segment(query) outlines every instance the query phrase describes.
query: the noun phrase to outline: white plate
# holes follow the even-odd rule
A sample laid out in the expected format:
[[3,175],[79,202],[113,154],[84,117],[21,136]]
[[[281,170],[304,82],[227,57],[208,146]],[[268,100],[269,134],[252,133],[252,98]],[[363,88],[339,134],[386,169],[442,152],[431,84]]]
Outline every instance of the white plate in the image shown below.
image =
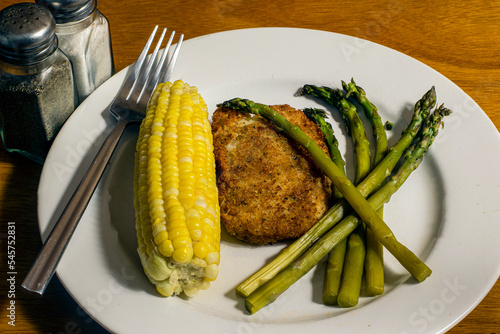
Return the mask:
[[[354,78],[378,107],[383,119],[396,123],[389,135],[391,144],[395,142],[410,119],[412,105],[434,84],[437,89],[438,103],[443,103],[454,111],[421,165],[386,207],[385,217],[399,239],[423,259],[434,271],[424,283],[416,284],[390,255],[386,255],[387,281],[386,294],[377,298],[362,297],[358,308],[344,309],[323,306],[321,302],[322,265],[316,268],[289,289],[273,304],[250,316],[244,311],[242,299],[234,297],[234,287],[259,268],[284,246],[251,247],[223,234],[219,277],[210,288],[191,300],[159,297],[142,272],[136,250],[132,193],[133,158],[137,127],[127,130],[60,263],[57,274],[73,298],[97,321],[112,332],[127,333],[171,331],[215,333],[301,333],[312,330],[339,330],[343,332],[414,333],[441,333],[452,327],[475,307],[492,287],[500,274],[500,205],[500,182],[497,172],[500,165],[500,146],[499,133],[478,105],[457,86],[429,67],[396,51],[362,40],[334,33],[299,29],[263,28],[225,32],[186,40],[173,76],[198,87],[212,111],[219,102],[238,96],[269,104],[287,103],[295,107],[320,106],[310,99],[293,95],[305,83],[340,87],[340,81]],[[98,89],[80,106],[61,131],[52,147],[44,166],[38,193],[40,230],[44,239],[107,132],[110,124],[107,108],[125,76],[125,71],[121,71]],[[335,115],[332,123],[338,134],[344,133],[342,120]],[[350,152],[350,141],[340,134],[339,140],[343,152]],[[352,157],[346,153],[347,162],[352,164]]]

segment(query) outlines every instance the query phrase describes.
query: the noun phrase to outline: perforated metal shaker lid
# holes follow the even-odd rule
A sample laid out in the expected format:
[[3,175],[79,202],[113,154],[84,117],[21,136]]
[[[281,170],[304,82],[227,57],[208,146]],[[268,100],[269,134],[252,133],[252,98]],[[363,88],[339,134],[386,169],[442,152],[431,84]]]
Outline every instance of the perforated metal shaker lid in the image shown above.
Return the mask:
[[62,24],[71,22],[75,22],[83,19],[89,16],[96,8],[97,4],[97,0],[37,0],[34,2],[47,8],[48,8],[54,17],[57,24]]
[[58,45],[55,30],[56,25],[52,15],[47,9],[42,6],[32,3],[19,3],[7,7],[0,11],[0,59],[8,63],[19,64],[28,64],[35,63],[44,59],[55,51]]

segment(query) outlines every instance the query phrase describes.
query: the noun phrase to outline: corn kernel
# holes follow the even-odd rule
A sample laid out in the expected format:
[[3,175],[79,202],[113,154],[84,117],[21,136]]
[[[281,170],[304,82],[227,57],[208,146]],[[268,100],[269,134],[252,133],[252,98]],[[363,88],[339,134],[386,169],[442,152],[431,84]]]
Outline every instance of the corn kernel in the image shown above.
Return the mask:
[[169,257],[171,257],[174,251],[174,249],[171,240],[166,240],[159,244],[158,245],[158,250],[160,253],[162,255],[168,258]]
[[179,263],[183,264],[187,264],[191,259],[193,255],[193,251],[192,248],[188,247],[183,247],[181,248],[176,248],[173,252],[172,256],[173,260]]
[[205,259],[208,254],[209,250],[207,245],[205,242],[201,241],[195,244],[193,248],[194,248],[194,255],[202,259]]

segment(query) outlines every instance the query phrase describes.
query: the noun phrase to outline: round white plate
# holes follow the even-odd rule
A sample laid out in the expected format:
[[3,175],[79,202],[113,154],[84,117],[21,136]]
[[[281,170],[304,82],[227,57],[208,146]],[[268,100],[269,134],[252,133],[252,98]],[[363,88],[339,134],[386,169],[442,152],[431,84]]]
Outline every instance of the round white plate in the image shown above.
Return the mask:
[[[361,297],[358,307],[346,309],[324,306],[321,301],[323,264],[319,265],[279,297],[277,301],[252,316],[245,312],[242,299],[235,296],[233,288],[272,258],[284,245],[254,247],[246,245],[225,234],[222,239],[220,275],[210,288],[189,300],[178,297],[164,298],[159,296],[143,274],[136,251],[132,185],[134,148],[138,127],[132,127],[127,130],[60,263],[57,274],[68,291],[84,310],[109,331],[121,333],[157,332],[250,333],[303,333],[307,330],[354,332],[403,333],[441,333],[452,327],[478,304],[498,278],[500,271],[500,201],[500,180],[497,173],[500,162],[500,134],[477,104],[458,87],[433,69],[403,54],[370,42],[334,33],[300,29],[260,28],[224,32],[188,40],[184,44],[173,77],[198,87],[212,112],[218,103],[237,96],[268,104],[289,104],[295,107],[324,106],[309,98],[293,96],[297,89],[306,83],[340,87],[340,80],[348,81],[353,77],[379,109],[382,118],[396,124],[389,134],[390,145],[394,143],[410,119],[412,106],[432,85],[436,87],[438,101],[454,111],[420,166],[386,206],[385,218],[399,239],[425,261],[433,270],[433,275],[418,285],[390,255],[386,255],[387,280],[386,293],[378,298]],[[44,166],[38,193],[40,230],[44,240],[112,124],[107,108],[125,77],[125,69],[113,77],[92,94],[75,112],[58,135]],[[332,122],[348,164],[352,167],[351,146],[340,117],[333,115]]]

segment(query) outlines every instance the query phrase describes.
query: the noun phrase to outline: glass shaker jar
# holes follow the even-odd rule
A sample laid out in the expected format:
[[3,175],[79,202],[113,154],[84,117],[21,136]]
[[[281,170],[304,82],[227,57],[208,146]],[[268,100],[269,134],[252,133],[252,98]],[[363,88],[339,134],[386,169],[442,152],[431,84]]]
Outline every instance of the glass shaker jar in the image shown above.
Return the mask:
[[18,3],[5,8],[0,13],[0,132],[3,145],[7,151],[20,153],[42,164],[52,142],[61,127],[74,110],[76,106],[76,94],[70,60],[57,48],[58,44],[55,32],[55,22],[50,12],[44,7],[31,3]]
[[36,3],[42,5],[51,11],[56,21],[56,34],[59,40],[59,48],[65,53],[72,63],[75,79],[76,86],[80,103],[92,92],[107,79],[114,74],[114,66],[109,25],[108,21],[104,15],[97,10],[97,5],[96,0],[36,0]]

